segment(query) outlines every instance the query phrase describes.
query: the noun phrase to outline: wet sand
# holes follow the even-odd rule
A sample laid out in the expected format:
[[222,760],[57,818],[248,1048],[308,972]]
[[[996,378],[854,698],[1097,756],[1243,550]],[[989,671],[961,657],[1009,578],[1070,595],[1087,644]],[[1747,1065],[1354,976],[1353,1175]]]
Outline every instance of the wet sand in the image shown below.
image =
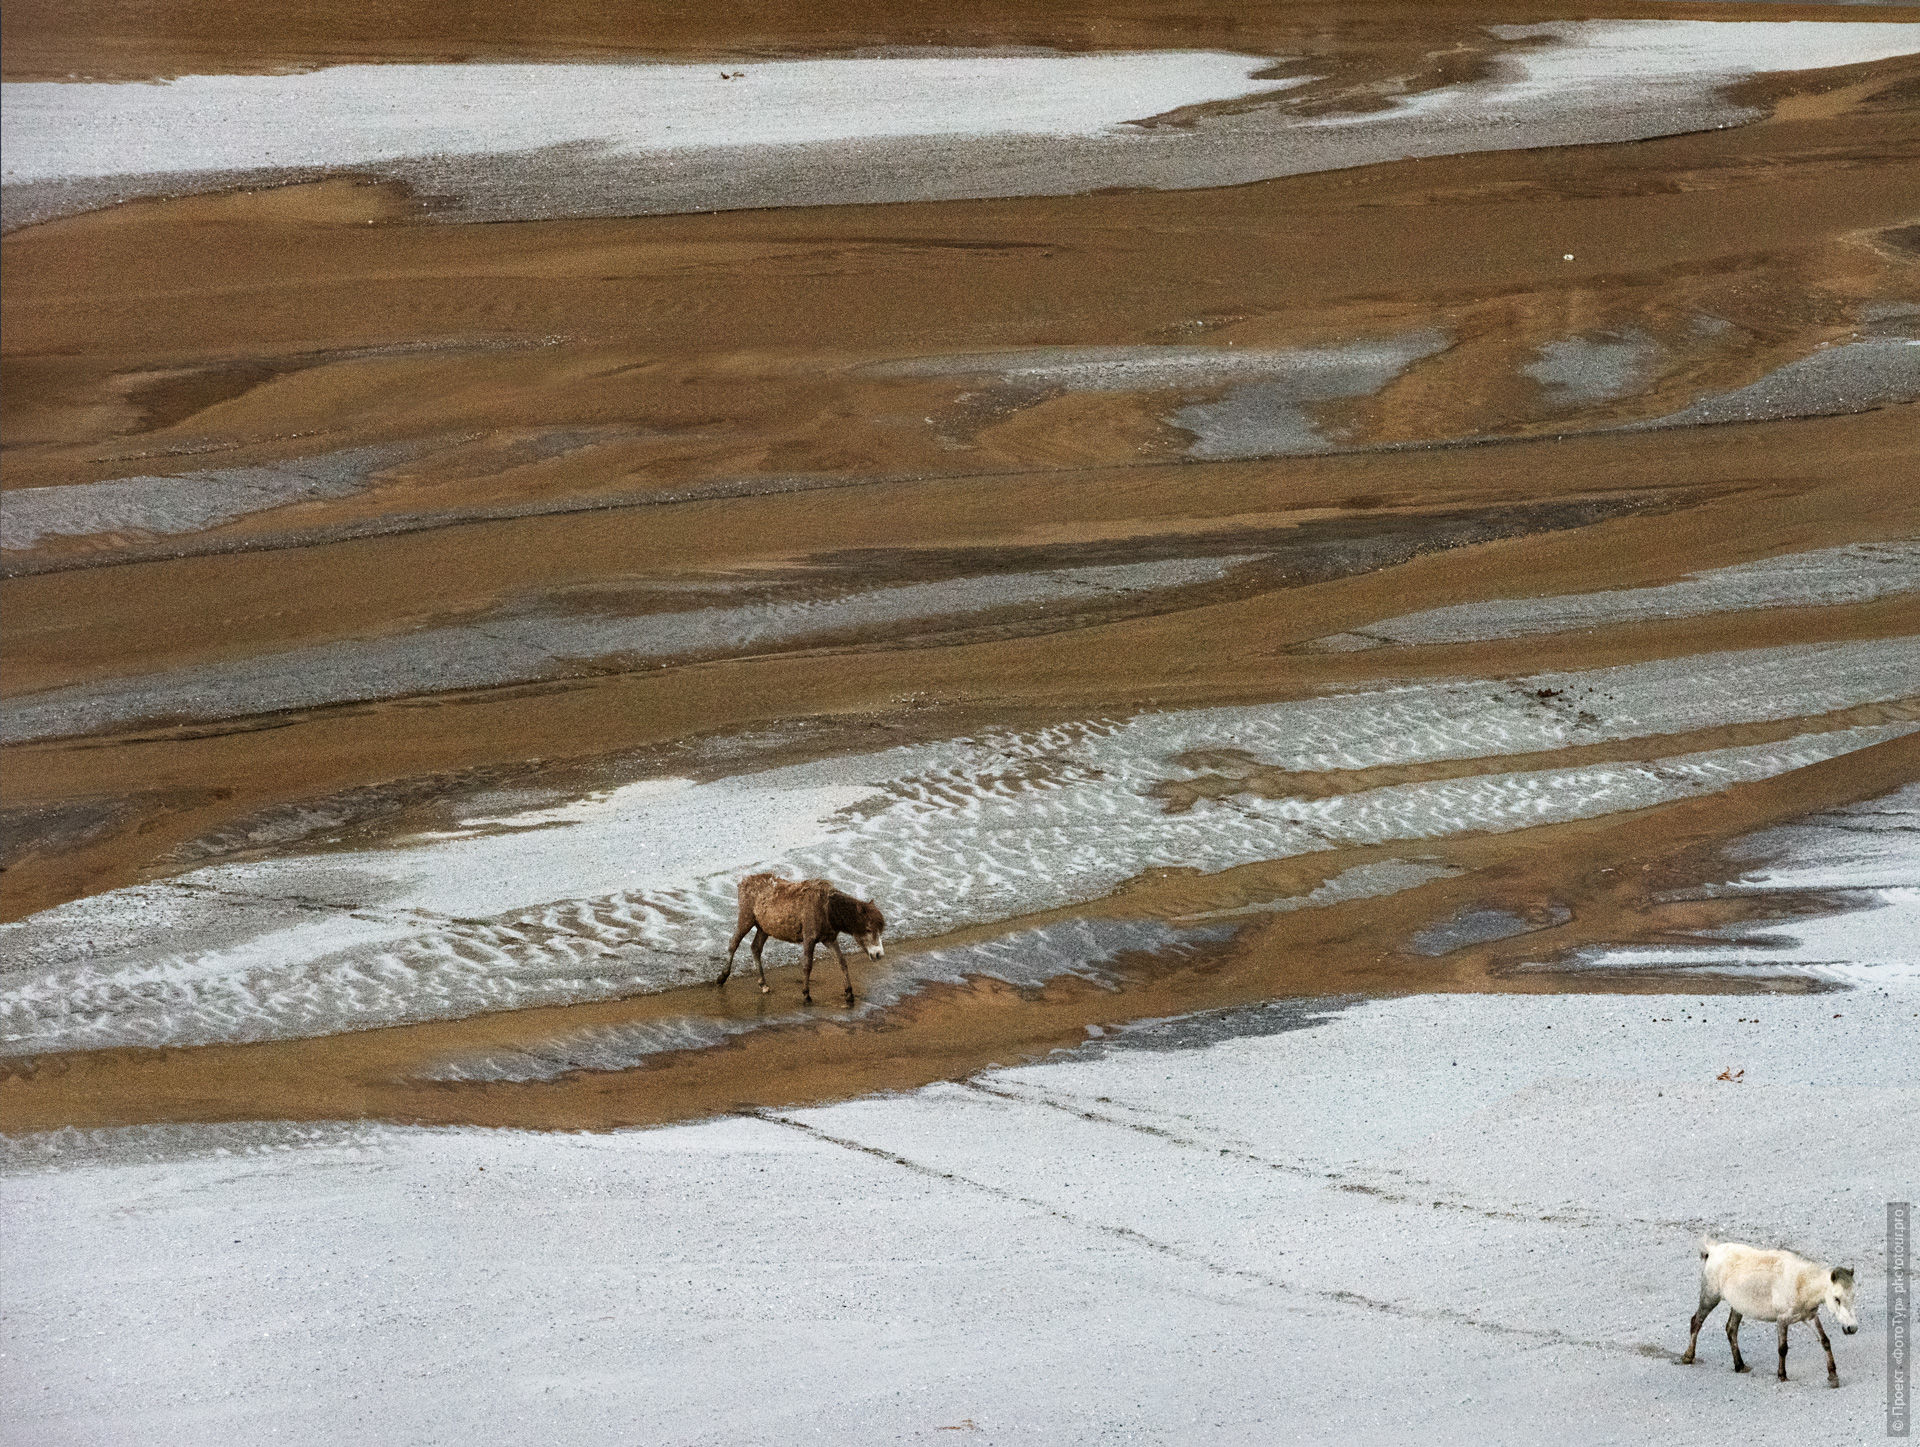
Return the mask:
[[[1741,839],[1891,793],[1917,776],[1914,440],[1916,60],[1900,58],[1713,88],[1699,133],[1550,149],[1478,151],[1195,189],[461,225],[421,186],[348,177],[130,203],[22,227],[5,236],[5,652],[8,999],[34,1001],[0,1078],[5,1129],[295,1118],[609,1128],[902,1089],[1040,1055],[1122,1023],[1298,996],[1463,992],[1818,990],[1836,979],[1795,967],[1693,974],[1632,949],[1761,917],[1760,902],[1726,893]],[[941,41],[1116,51],[1177,45],[1297,57],[1315,79],[1270,98],[1288,126],[1418,106],[1496,74],[1486,27],[1567,19],[1519,6],[1420,12],[1419,23],[1298,5],[1255,19],[1221,10],[998,17]],[[937,828],[899,858],[821,855],[851,886],[892,891],[890,965],[855,964],[861,1010],[799,1013],[790,957],[776,956],[773,996],[706,986],[725,944],[707,898],[747,864],[812,860],[816,829],[956,803],[1059,824],[1055,895],[1004,868],[1036,827],[981,833],[962,880]],[[369,43],[265,11],[222,25],[177,6],[133,49],[18,5],[7,11],[9,81],[462,56],[580,60],[620,52],[602,19],[493,13],[475,33]],[[1528,686],[1544,719],[1598,669],[1657,670],[1646,702],[1564,703],[1563,732],[1412,748],[1440,693],[1417,693],[1395,752],[1174,733],[1124,760],[1088,742],[1212,708],[1305,719],[1336,695]],[[697,859],[647,835],[619,889],[581,877],[492,902],[435,898],[416,871],[443,843],[532,858],[611,798],[749,798],[788,777],[829,782],[770,801],[759,835],[725,807],[688,806]],[[306,957],[239,937],[256,909],[296,929],[437,930],[462,986],[402,960],[313,1014],[274,973]],[[707,55],[717,34],[755,56],[925,43],[911,22],[874,15],[675,18],[646,59]],[[1859,649],[1869,689],[1793,671],[1822,646]],[[1124,812],[1136,851],[1089,863],[1079,842]],[[1734,6],[1623,6],[1616,18],[1726,19]],[[1251,124],[1232,104],[1175,120],[1191,135]],[[180,1007],[150,1034],[122,1025],[142,999]]]

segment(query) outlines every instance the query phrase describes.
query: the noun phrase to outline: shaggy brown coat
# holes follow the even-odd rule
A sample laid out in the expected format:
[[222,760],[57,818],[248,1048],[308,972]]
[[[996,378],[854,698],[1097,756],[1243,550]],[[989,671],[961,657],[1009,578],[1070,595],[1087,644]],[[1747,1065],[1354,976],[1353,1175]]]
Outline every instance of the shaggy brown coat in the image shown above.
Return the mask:
[[739,913],[726,964],[715,984],[723,987],[730,976],[737,947],[750,930],[754,933],[751,950],[759,975],[761,993],[769,993],[761,950],[769,937],[801,945],[803,956],[803,1003],[811,1003],[810,981],[815,945],[823,941],[833,949],[842,969],[846,1003],[852,1005],[855,999],[847,962],[837,939],[842,932],[852,936],[873,959],[883,958],[884,916],[874,904],[843,893],[825,879],[789,881],[767,872],[746,877],[738,885]]

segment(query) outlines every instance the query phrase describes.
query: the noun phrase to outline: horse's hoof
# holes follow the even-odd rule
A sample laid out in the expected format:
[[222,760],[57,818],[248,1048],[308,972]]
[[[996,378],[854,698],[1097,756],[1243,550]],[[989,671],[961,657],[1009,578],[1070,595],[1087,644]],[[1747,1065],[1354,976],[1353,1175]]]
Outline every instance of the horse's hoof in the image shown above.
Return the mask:
[[810,995],[802,995],[802,1005],[811,1005],[813,1002]]
[[852,993],[848,993],[845,997],[845,1004],[851,1008],[856,1002],[855,997]]
[[1828,1379],[1828,1387],[1837,1389],[1841,1385],[1837,1375],[1830,1375]]
[[1734,1363],[1733,1370],[1736,1373],[1744,1373],[1748,1372],[1752,1369],[1743,1362]]
[[759,986],[759,991],[763,996],[771,993],[770,987],[765,985]]

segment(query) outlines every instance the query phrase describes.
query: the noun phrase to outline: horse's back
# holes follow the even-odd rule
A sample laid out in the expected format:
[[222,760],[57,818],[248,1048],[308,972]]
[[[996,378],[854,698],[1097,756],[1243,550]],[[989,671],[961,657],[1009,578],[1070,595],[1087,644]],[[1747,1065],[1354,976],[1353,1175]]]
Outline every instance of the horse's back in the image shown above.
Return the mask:
[[824,936],[832,886],[825,880],[790,881],[769,873],[744,877],[738,888],[743,915],[750,910],[755,924],[769,936],[789,942],[798,942],[809,935]]
[[1758,1319],[1775,1320],[1791,1315],[1798,1299],[1801,1274],[1815,1264],[1789,1250],[1759,1248],[1739,1242],[1718,1242],[1706,1251],[1702,1262],[1703,1277],[1708,1286],[1735,1310]]

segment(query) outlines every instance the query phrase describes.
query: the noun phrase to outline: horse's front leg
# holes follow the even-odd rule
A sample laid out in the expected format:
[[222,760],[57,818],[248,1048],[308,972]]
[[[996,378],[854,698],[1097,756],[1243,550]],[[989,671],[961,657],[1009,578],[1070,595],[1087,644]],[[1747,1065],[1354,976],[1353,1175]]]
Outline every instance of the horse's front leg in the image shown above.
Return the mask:
[[1745,1372],[1749,1370],[1740,1353],[1738,1336],[1742,1318],[1741,1314],[1730,1307],[1726,1330],[1732,1352],[1734,1372]]
[[1788,1344],[1788,1321],[1783,1318],[1777,1324],[1778,1369],[1777,1380],[1783,1382],[1788,1380],[1787,1368]]
[[803,991],[802,1000],[803,1004],[811,1004],[810,979],[813,966],[816,939],[810,937],[802,940],[803,958]]
[[851,1007],[855,1002],[855,996],[851,981],[847,959],[838,942],[837,932],[830,941],[842,971],[845,990],[845,1003]]
[[1828,1383],[1830,1387],[1836,1388],[1840,1385],[1830,1340],[1816,1312],[1810,1319],[1815,1328],[1819,1340],[1826,1354],[1828,1369]]

